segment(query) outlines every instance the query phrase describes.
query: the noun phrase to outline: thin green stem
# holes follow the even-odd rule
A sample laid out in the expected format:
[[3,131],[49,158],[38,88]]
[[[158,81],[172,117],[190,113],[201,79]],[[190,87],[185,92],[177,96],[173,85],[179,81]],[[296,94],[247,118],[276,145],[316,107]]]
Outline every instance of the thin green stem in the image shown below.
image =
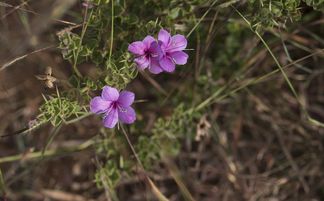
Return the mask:
[[295,89],[289,79],[286,73],[283,69],[281,65],[275,56],[270,48],[266,42],[259,33],[259,32],[252,29],[251,24],[243,15],[242,13],[237,10],[233,5],[232,7],[243,19],[249,26],[253,33],[254,32],[256,34],[266,48],[268,52],[269,52],[271,56],[274,60],[277,66],[280,70],[284,78],[292,92],[299,103],[301,104],[299,97]]
[[145,176],[145,180],[147,184],[151,187],[152,191],[158,199],[158,200],[163,201],[169,201],[161,192],[152,181],[146,173],[143,165],[138,155],[135,150],[135,149],[130,140],[126,131],[123,126],[122,124],[121,126],[122,132],[124,135],[127,141],[127,142],[131,149],[134,155],[136,160],[143,172]]
[[91,113],[84,113],[84,114],[80,116],[75,118],[68,121],[63,122],[66,124],[64,125],[67,125],[72,124],[81,120],[93,114]]
[[[188,110],[187,113],[190,113],[194,111],[198,111],[215,102],[216,101],[220,101],[226,98],[227,97],[232,95],[241,90],[246,88],[247,87],[252,85],[257,84],[263,81],[279,72],[280,72],[280,68],[275,70],[260,77],[247,81],[239,86],[240,87],[235,88],[228,92],[223,95],[219,96],[226,88],[226,86],[223,87],[217,90],[209,97],[193,109]],[[324,49],[321,49],[317,51],[304,57],[297,60],[283,67],[283,70],[289,67],[293,66],[298,63],[317,54],[323,53]],[[310,121],[317,125],[321,125],[322,123],[308,117]]]
[[250,27],[251,30],[256,34],[268,51],[275,62],[278,68],[281,72],[290,89],[295,97],[297,101],[301,107],[302,112],[304,113],[307,118],[308,121],[315,125],[322,127],[324,127],[324,123],[318,121],[310,116],[305,106],[301,101],[298,94],[295,89],[286,73],[281,65],[270,48],[266,42],[258,32],[252,29],[251,24],[243,15],[242,13],[237,10],[234,6],[231,6],[243,19]]
[[112,0],[111,3],[111,28],[110,43],[109,58],[109,63],[110,63],[112,55],[113,44],[114,34],[114,0]]
[[132,151],[134,155],[136,160],[142,169],[144,170],[144,166],[141,161],[135,150],[135,149],[130,140],[125,129],[124,129],[123,125],[119,126],[121,127],[122,132],[124,135],[126,139],[128,144]]
[[[208,9],[199,20],[186,36],[188,38],[198,26],[211,10],[215,5],[215,4],[219,2],[218,0],[214,0],[212,4],[210,5]],[[239,1],[240,0],[230,0],[224,3],[220,3],[222,4],[216,5],[219,6],[221,8],[225,8],[230,6],[235,3]]]
[[59,126],[52,128],[52,132],[51,130],[50,135],[42,151],[43,156],[41,157],[43,157],[45,152],[50,144],[52,143],[54,139],[58,134],[61,128],[62,128],[62,124],[59,125]]
[[89,23],[89,19],[91,18],[93,11],[92,9],[89,15],[89,18],[88,15],[88,8],[86,8],[85,13],[83,25],[80,39],[78,46],[78,48],[76,54],[74,55],[74,59],[73,68],[78,77],[82,77],[82,75],[78,69],[77,67],[77,63],[78,57],[80,53],[80,51],[82,44],[83,39],[87,29]]
[[5,163],[12,162],[22,160],[31,160],[39,158],[57,156],[71,153],[78,152],[84,150],[88,148],[95,143],[94,142],[93,140],[89,140],[77,146],[70,148],[57,148],[59,149],[48,150],[43,153],[43,151],[33,152],[34,153],[21,154],[10,156],[0,158],[0,165],[1,163]]
[[5,182],[2,172],[1,168],[0,170],[0,196],[3,196],[5,194],[6,188]]
[[204,101],[197,106],[194,110],[197,111],[201,110],[203,108],[207,105],[209,105],[210,102],[218,96],[219,96],[219,94],[225,90],[225,87],[222,87],[220,88],[216,91],[209,97]]
[[270,54],[271,56],[274,60],[277,66],[280,70],[284,78],[288,85],[298,102],[302,105],[298,95],[295,89],[289,79],[286,73],[283,69],[283,68],[275,56],[270,48],[260,34],[256,31],[255,32],[255,33],[259,38],[266,48]]
[[188,39],[190,36],[193,32],[198,26],[207,15],[215,4],[217,3],[217,0],[215,0],[210,6],[208,9],[199,20],[191,30],[186,36]]

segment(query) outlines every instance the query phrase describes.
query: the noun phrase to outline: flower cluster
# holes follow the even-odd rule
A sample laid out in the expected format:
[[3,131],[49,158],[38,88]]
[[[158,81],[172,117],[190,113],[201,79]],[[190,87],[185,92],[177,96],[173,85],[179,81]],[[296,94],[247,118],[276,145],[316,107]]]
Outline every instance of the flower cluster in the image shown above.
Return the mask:
[[[158,74],[164,71],[167,72],[173,72],[176,65],[182,65],[187,64],[188,56],[183,50],[187,47],[187,39],[182,35],[177,34],[171,37],[170,33],[163,29],[161,29],[158,35],[158,40],[157,40],[151,36],[146,36],[143,41],[137,41],[130,44],[128,50],[136,56],[134,60],[140,70],[148,68],[151,73]],[[102,95],[93,98],[90,103],[90,109],[92,113],[103,114],[103,123],[105,127],[111,128],[115,127],[118,122],[119,121],[126,124],[132,124],[136,119],[136,114],[131,105],[134,101],[135,96],[134,93],[127,91],[123,91],[119,92],[117,89],[109,86],[105,86],[102,91]]]
[[187,45],[187,41],[184,36],[179,34],[172,36],[171,37],[170,33],[163,29],[162,28],[158,34],[158,41],[151,36],[146,36],[143,41],[138,41],[134,42],[129,45],[128,49],[135,57],[134,61],[137,65],[140,70],[148,68],[150,72],[154,74],[158,74],[164,71],[167,72],[174,72],[176,64],[183,65],[187,63],[188,55],[183,51]]

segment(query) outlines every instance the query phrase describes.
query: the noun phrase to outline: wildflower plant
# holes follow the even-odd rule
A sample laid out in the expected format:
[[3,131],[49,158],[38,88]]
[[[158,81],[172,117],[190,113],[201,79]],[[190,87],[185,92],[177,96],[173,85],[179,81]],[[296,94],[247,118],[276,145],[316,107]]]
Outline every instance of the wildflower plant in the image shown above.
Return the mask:
[[[142,16],[133,14],[142,8],[133,4],[111,1],[87,1],[82,3],[83,9],[83,19],[80,26],[69,27],[57,33],[63,58],[67,60],[71,65],[73,73],[67,82],[56,83],[57,94],[45,95],[45,103],[41,108],[38,122],[49,122],[54,126],[59,126],[68,123],[73,123],[92,114],[100,114],[103,119],[103,127],[114,129],[118,123],[125,124],[133,124],[137,118],[136,112],[131,106],[135,99],[135,93],[123,89],[132,85],[128,84],[136,78],[138,70],[148,69],[150,73],[155,74],[166,72],[175,72],[175,65],[183,65],[187,63],[188,55],[183,51],[187,46],[187,41],[184,35],[180,34],[171,35],[167,30],[174,33],[180,32],[174,28],[175,16],[151,20],[145,20],[150,14],[144,11]],[[116,131],[104,131],[104,138],[99,137],[97,154],[107,160],[104,164],[98,164],[98,171],[96,175],[96,181],[102,188],[107,184],[111,189],[115,186],[120,178],[121,172],[126,170],[130,173],[130,168],[123,169],[121,164],[113,161],[123,161],[127,158],[120,153],[120,146],[112,146],[102,148],[109,138],[112,143],[118,139],[119,145],[124,139],[119,138],[113,139],[106,133],[121,132],[118,128]],[[89,76],[78,67],[83,63],[93,64],[91,68],[96,69],[95,73]],[[146,168],[151,165],[144,161],[151,161],[141,152],[150,147],[147,143],[145,149],[134,144]],[[164,12],[169,9],[167,4],[163,4],[164,8]],[[125,160],[128,168],[133,163]],[[154,143],[159,144],[158,140],[163,138],[155,138]],[[186,15],[184,9],[181,14],[188,16],[189,11]],[[128,30],[123,30],[122,27],[128,27]],[[151,6],[146,1],[145,6]],[[100,91],[100,97],[95,95]],[[137,134],[137,129],[131,129]],[[135,34],[130,34],[132,29]],[[153,154],[159,154],[156,150]],[[133,16],[128,17],[129,13]],[[142,141],[140,136],[140,145]]]

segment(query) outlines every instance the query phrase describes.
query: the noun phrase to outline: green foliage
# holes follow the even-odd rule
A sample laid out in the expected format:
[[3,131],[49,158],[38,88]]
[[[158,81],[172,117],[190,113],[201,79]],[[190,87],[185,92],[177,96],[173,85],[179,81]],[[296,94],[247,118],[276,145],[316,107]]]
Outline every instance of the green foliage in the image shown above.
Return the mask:
[[288,0],[284,1],[280,0],[248,0],[248,11],[250,20],[252,23],[252,27],[256,29],[260,29],[269,27],[278,26],[284,26],[287,21],[295,21],[300,20],[301,14],[298,8],[300,4],[300,0]]
[[[252,24],[252,27],[258,30],[265,28],[277,26],[282,26],[284,27],[287,22],[291,22],[298,21],[301,17],[300,7],[301,5],[301,0],[284,0],[286,1],[278,0],[248,0],[248,12],[249,18]],[[316,10],[324,11],[324,0],[303,0],[307,5],[312,7]]]
[[[130,55],[127,51],[127,47],[130,41],[135,39],[139,40],[145,36],[146,34],[156,30],[158,25],[156,21],[139,21],[138,17],[127,10],[133,9],[132,7],[128,8],[124,1],[118,1],[114,2],[114,11],[109,1],[92,1],[92,3],[97,6],[88,10],[84,28],[84,34],[80,33],[73,33],[71,29],[65,29],[58,34],[63,57],[73,65],[74,63],[79,64],[84,62],[91,63],[97,68],[97,72],[96,76],[85,80],[79,80],[78,87],[86,86],[90,89],[94,90],[96,85],[99,88],[105,85],[109,85],[120,89],[125,88],[127,84],[137,76],[137,70],[133,63]],[[112,23],[112,12],[114,12],[114,18]],[[136,33],[130,36],[129,32]],[[113,44],[112,49],[110,49],[110,44]],[[110,57],[110,52],[114,53]]]
[[107,61],[106,66],[107,66],[107,70],[105,71],[105,75],[104,79],[106,84],[110,86],[114,86],[120,89],[121,89],[125,88],[127,84],[137,76],[137,72],[136,68],[134,64],[129,64],[130,56],[130,54],[126,53],[125,53],[119,61],[118,63],[115,63]]
[[75,118],[79,117],[87,112],[85,108],[80,106],[78,102],[69,100],[69,99],[62,97],[50,97],[49,99],[43,98],[45,99],[45,103],[39,109],[41,114],[37,117],[40,122],[49,122],[54,126],[58,126],[63,123]]
[[[134,147],[139,157],[146,170],[152,169],[150,168],[159,161],[163,155],[174,156],[178,154],[181,148],[180,143],[186,136],[193,140],[195,125],[191,122],[201,114],[194,115],[188,112],[182,104],[177,107],[171,116],[166,118],[159,118],[155,124],[152,135],[139,135],[137,141]],[[98,168],[95,179],[98,187],[102,188],[106,186],[113,188],[119,181],[122,175],[132,175],[132,168],[136,162],[133,158],[132,161],[126,153],[127,145],[121,133],[116,133],[117,135],[110,133],[108,137],[99,138],[96,148],[98,157],[104,157],[106,161],[104,166]]]
[[150,136],[140,135],[142,136],[139,136],[138,142],[136,145],[136,150],[138,150],[138,154],[141,161],[145,168],[149,169],[154,165],[154,161],[159,161],[160,157],[160,152],[161,150],[159,145],[160,145],[156,138],[154,138]]
[[[87,60],[91,55],[94,48],[94,47],[83,45],[79,46],[81,39],[79,35],[75,34],[68,30],[62,30],[58,35],[60,42],[59,48],[63,49],[62,50],[62,55],[64,59],[68,60],[72,63],[77,62],[77,64],[81,63]],[[78,51],[78,58],[75,58],[77,54]]]
[[324,0],[303,0],[307,5],[312,7],[316,10],[320,10],[320,11],[324,12]]
[[[246,38],[251,36],[251,31],[243,25],[235,21],[227,23],[223,30],[227,37],[218,39],[216,46],[217,46],[216,51],[214,51],[214,59],[213,63],[215,64],[216,68],[212,68],[215,75],[215,80],[218,77],[230,77],[233,71],[237,71],[241,67],[244,62],[244,59],[234,59],[240,56],[240,51],[242,51],[243,46],[242,41]],[[205,85],[207,84],[202,83]]]
[[95,180],[98,187],[99,188],[114,188],[121,178],[120,171],[116,165],[116,161],[110,161],[112,160],[107,161],[104,167],[99,167],[95,175]]
[[[180,34],[188,29],[183,22],[192,26],[196,21],[194,12],[197,7],[209,1],[203,0],[193,0],[187,1],[183,0],[161,1],[146,0],[141,4],[136,1],[116,1],[112,2],[107,0],[92,0],[88,2],[95,6],[84,9],[84,23],[82,27],[73,27],[67,28],[58,33],[58,37],[60,43],[59,47],[62,51],[63,58],[69,61],[73,65],[77,65],[86,62],[94,65],[97,70],[95,76],[83,78],[78,77],[74,77],[74,81],[73,86],[79,88],[84,94],[88,94],[90,90],[97,90],[106,84],[117,88],[122,89],[137,76],[137,70],[133,63],[130,55],[127,51],[127,47],[129,43],[135,40],[140,40],[147,35],[156,35],[160,27],[166,27],[172,31],[176,30]],[[153,19],[152,16],[158,16]]]
[[194,125],[193,121],[199,114],[194,115],[194,114],[188,112],[183,104],[180,104],[173,112],[172,116],[165,118],[159,118],[154,125],[151,136],[147,136],[143,135],[139,137],[139,141],[136,146],[136,149],[141,160],[145,167],[149,169],[154,163],[154,161],[158,161],[162,155],[174,156],[178,154],[181,148],[180,143],[184,138],[188,138],[193,139],[194,128],[195,124]]
[[123,172],[124,173],[129,174],[131,168],[133,164],[128,158],[128,157],[125,153],[125,149],[127,149],[125,146],[125,142],[123,138],[118,134],[116,137],[115,133],[110,132],[102,136],[104,137],[98,137],[96,149],[97,155],[98,157],[102,157],[106,160],[104,166],[99,166],[95,176],[95,180],[99,188],[107,187],[112,188],[116,186],[120,179]]

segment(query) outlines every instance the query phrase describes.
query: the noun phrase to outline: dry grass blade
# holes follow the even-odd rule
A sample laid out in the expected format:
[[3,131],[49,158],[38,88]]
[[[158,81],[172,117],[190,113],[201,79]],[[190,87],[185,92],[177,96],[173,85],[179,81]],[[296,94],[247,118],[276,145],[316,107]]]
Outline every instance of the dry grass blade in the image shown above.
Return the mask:
[[150,77],[147,73],[143,71],[139,71],[142,76],[149,82],[151,83],[153,87],[155,87],[158,91],[164,95],[165,95],[169,94],[163,89],[159,83]]
[[282,134],[281,133],[279,129],[278,130],[279,131],[275,132],[277,136],[277,137],[279,140],[280,145],[285,155],[291,166],[296,173],[303,187],[305,192],[309,194],[310,188],[300,170],[300,169],[297,164],[294,160],[291,154],[287,148],[283,140]]
[[175,181],[180,189],[185,200],[190,201],[195,201],[195,200],[188,189],[187,188],[183,182],[180,176],[180,172],[174,163],[170,160],[166,158],[165,157],[164,161],[167,167],[168,167],[172,177]]
[[238,15],[242,17],[245,22],[250,26],[252,32],[256,34],[263,44],[268,51],[271,56],[275,62],[277,66],[284,78],[292,93],[300,106],[308,121],[312,124],[320,127],[324,127],[324,123],[319,121],[310,116],[305,106],[302,102],[295,88],[290,80],[290,79],[285,71],[283,66],[282,66],[277,58],[267,43],[263,38],[258,31],[254,31],[251,26],[251,23],[245,18],[241,12],[237,10],[234,6],[230,6],[238,13]]
[[0,171],[0,196],[3,196],[5,193],[5,184],[2,172],[1,168]]
[[0,71],[4,70],[5,69],[19,61],[33,54],[43,51],[56,47],[54,46],[48,46],[43,48],[42,48],[26,54],[16,58],[4,64],[0,67]]
[[[43,15],[38,13],[34,11],[23,8],[21,7],[27,3],[25,1],[24,4],[19,5],[21,6],[16,6],[9,4],[1,2],[0,1],[0,6],[10,8],[16,8],[12,11],[19,10],[25,12],[30,13],[34,15],[41,16],[39,17],[44,17]],[[53,19],[51,20],[56,21],[64,24],[71,25],[72,25],[74,26],[78,24],[76,24],[72,22],[67,21],[58,19]],[[7,15],[2,16],[2,20],[3,19],[8,16],[11,12],[9,13],[5,14]]]
[[126,132],[126,131],[123,126],[121,126],[122,132],[124,135],[127,141],[127,142],[131,149],[140,167],[143,171],[145,178],[147,182],[155,196],[160,200],[158,201],[169,201],[162,193],[148,176],[145,171],[144,167],[137,154],[134,147],[131,142]]
[[45,197],[56,200],[65,201],[90,201],[89,199],[85,198],[82,196],[75,194],[73,194],[57,190],[42,190],[41,192]]
[[5,19],[7,16],[11,14],[17,10],[21,9],[21,7],[27,4],[29,0],[28,1],[24,1],[24,2],[17,6],[11,6],[11,5],[6,3],[4,4],[0,4],[0,6],[9,7],[14,8],[11,10],[7,13],[1,17],[1,20]]
[[168,201],[170,200],[166,198],[157,187],[150,178],[147,177],[147,179],[152,190],[152,191],[158,199],[160,201]]
[[89,140],[85,142],[76,146],[67,148],[63,148],[63,147],[55,149],[48,150],[44,152],[43,151],[33,152],[24,153],[16,155],[8,156],[0,158],[0,164],[3,163],[7,163],[16,161],[27,160],[31,160],[46,157],[50,157],[68,154],[77,152],[82,151],[90,147],[94,144],[94,141],[93,140]]

